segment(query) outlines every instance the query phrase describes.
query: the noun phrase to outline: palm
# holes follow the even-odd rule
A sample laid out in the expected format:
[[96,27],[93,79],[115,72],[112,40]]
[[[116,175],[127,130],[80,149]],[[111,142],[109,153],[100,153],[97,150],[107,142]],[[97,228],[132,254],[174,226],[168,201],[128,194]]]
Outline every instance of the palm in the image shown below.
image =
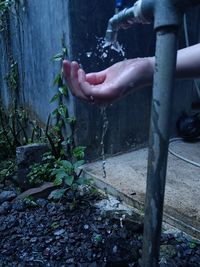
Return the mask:
[[104,70],[99,72],[86,74],[79,66],[78,63],[74,62],[65,61],[63,65],[65,77],[72,93],[74,95],[81,99],[89,101],[94,100],[99,104],[113,102],[114,100],[119,98],[132,88],[136,88],[138,85],[143,83],[144,74],[144,70],[148,60],[142,59],[133,59],[131,60],[126,60],[119,62]]

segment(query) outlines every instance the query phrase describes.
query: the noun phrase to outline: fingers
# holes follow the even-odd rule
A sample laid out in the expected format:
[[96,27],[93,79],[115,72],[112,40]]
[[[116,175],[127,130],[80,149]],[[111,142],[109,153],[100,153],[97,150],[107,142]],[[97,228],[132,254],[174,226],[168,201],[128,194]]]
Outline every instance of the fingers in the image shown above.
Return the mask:
[[78,97],[84,100],[88,100],[86,96],[84,95],[80,89],[78,78],[78,71],[80,67],[79,66],[77,62],[69,62],[68,60],[64,60],[63,63],[63,68],[64,76],[69,87],[69,88],[73,95]]
[[93,95],[93,90],[92,90],[94,85],[89,84],[86,79],[86,75],[84,71],[81,69],[79,69],[78,74],[78,79],[80,88],[84,95],[88,98]]
[[[98,104],[107,104],[113,102],[112,90],[110,86],[106,86],[106,87],[101,83],[98,82],[100,81],[104,81],[105,79],[105,75],[99,76],[95,74],[86,75],[84,71],[81,69],[79,69],[78,74],[79,85],[81,90],[84,94],[90,101],[91,102]],[[88,75],[90,81],[92,80],[99,83],[100,84],[92,85],[89,82],[88,84]]]
[[69,87],[69,88],[73,95],[83,100],[90,101],[88,102],[100,104],[101,102],[104,103],[107,97],[109,98],[107,94],[103,88],[103,84],[106,78],[106,72],[105,70],[97,73],[91,73],[86,75],[84,71],[80,68],[78,63],[74,61],[75,62],[69,62],[68,60],[64,60],[63,63],[63,68],[64,76]]
[[86,79],[88,83],[89,82],[91,84],[95,85],[100,84],[104,82],[106,78],[106,74],[105,71],[100,71],[102,72],[95,73],[91,73],[86,75]]

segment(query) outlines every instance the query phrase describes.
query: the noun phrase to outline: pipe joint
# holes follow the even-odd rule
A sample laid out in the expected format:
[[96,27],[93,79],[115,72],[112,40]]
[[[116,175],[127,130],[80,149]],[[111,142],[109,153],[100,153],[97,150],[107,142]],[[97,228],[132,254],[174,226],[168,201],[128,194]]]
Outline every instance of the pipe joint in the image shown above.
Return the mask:
[[181,24],[182,16],[182,11],[174,0],[167,0],[159,1],[161,0],[157,0],[155,1],[154,12],[154,29],[156,30],[160,28],[161,27],[177,27]]

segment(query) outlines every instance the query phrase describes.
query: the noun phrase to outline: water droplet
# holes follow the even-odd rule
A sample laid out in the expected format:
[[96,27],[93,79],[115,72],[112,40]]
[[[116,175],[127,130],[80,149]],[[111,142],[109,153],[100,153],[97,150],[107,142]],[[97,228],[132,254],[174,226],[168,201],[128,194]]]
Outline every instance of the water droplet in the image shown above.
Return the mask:
[[86,55],[89,59],[90,56],[91,58],[92,52],[87,52]]

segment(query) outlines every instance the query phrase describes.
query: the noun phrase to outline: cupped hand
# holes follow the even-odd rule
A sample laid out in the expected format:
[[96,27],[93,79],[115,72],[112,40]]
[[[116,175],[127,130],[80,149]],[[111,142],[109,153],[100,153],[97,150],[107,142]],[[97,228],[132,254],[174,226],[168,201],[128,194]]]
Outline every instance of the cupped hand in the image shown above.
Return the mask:
[[84,70],[80,68],[79,64],[76,62],[71,62],[64,59],[63,65],[63,69],[65,78],[70,89],[73,95],[83,100],[100,104],[107,104],[112,102],[118,99],[124,95],[132,89],[135,89],[146,85],[150,83],[152,79],[153,73],[153,68],[151,62],[148,58],[136,58],[138,59],[133,59],[121,61],[102,71],[93,73],[85,74]]

